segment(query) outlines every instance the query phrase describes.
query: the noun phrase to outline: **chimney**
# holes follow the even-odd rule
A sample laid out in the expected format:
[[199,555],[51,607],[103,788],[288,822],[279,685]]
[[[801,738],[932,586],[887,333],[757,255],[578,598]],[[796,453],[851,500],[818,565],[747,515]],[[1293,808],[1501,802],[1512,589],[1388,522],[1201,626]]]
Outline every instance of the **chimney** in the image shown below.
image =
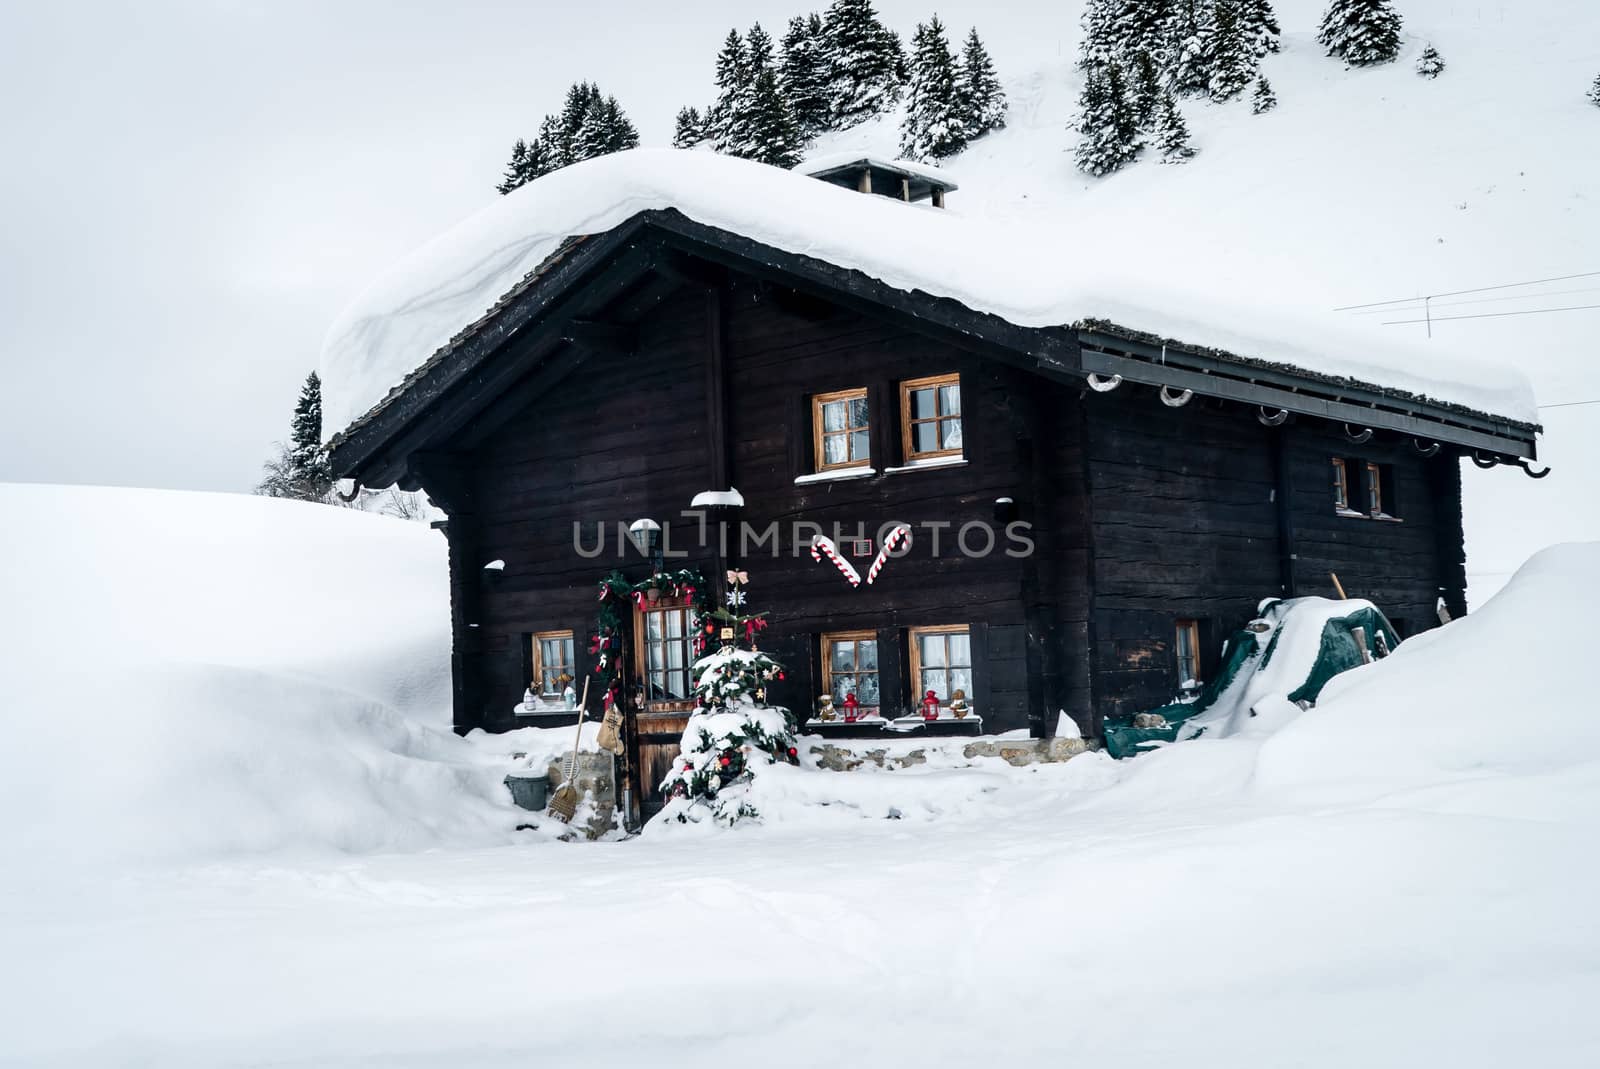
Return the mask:
[[876,194],[911,203],[927,200],[935,207],[944,208],[946,194],[958,188],[956,184],[936,169],[905,160],[886,162],[875,158],[863,157],[837,157],[800,165],[803,173],[831,184],[869,194]]

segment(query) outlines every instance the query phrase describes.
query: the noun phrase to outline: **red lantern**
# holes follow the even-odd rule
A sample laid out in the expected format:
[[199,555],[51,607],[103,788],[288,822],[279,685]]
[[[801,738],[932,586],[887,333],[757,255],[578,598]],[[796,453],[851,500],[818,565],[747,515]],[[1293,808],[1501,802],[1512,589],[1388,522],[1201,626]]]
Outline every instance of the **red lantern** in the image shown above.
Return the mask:
[[849,692],[846,696],[844,702],[845,717],[844,718],[847,723],[857,721],[860,716],[858,700],[854,692]]
[[923,707],[923,718],[927,721],[937,720],[939,716],[939,700],[934,690],[927,690],[922,703]]

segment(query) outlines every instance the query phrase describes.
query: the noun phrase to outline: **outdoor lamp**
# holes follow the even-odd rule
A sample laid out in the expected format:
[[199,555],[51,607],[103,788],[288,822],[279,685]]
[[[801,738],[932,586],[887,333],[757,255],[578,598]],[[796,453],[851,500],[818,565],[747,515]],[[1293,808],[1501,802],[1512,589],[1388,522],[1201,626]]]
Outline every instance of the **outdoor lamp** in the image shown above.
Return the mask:
[[640,518],[630,525],[628,534],[630,539],[642,554],[648,556],[658,572],[661,566],[661,528],[657,522],[648,518]]

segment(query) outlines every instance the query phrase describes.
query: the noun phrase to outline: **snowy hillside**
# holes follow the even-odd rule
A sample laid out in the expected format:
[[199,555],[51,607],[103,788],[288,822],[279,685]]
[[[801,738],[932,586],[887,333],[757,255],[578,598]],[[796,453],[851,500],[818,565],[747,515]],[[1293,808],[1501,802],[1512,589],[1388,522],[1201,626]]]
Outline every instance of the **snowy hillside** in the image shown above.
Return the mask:
[[[220,495],[1,485],[0,703],[8,735],[0,754],[0,1007],[0,1064],[39,1066],[522,1066],[534,1061],[703,1065],[760,1055],[771,1066],[814,1066],[824,1046],[844,1065],[958,1066],[1003,1053],[1021,1065],[1298,1065],[1588,1066],[1600,1059],[1600,1032],[1586,1008],[1600,993],[1600,943],[1589,917],[1600,819],[1600,731],[1590,713],[1588,606],[1600,599],[1600,543],[1540,553],[1486,609],[1335,680],[1315,710],[1120,762],[1092,753],[1060,765],[838,773],[802,769],[767,823],[707,838],[649,834],[629,842],[570,847],[521,832],[497,782],[522,739],[458,740],[443,730],[443,540],[419,526],[321,506]],[[645,964],[603,965],[617,947],[639,949]]]

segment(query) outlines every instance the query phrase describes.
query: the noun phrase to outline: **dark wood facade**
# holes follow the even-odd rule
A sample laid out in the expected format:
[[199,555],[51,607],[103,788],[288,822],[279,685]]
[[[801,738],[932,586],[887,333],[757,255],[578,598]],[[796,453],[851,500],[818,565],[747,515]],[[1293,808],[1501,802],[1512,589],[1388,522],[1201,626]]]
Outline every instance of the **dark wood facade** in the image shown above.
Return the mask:
[[[1180,408],[1162,402],[1137,335],[1026,330],[924,296],[903,294],[848,272],[690,225],[678,218],[652,238],[649,226],[576,243],[336,443],[333,460],[343,475],[424,487],[449,516],[457,729],[507,730],[530,722],[513,711],[529,682],[531,634],[570,628],[581,672],[593,666],[585,644],[596,623],[596,581],[613,567],[642,580],[651,568],[617,533],[642,515],[669,526],[669,567],[696,566],[714,577],[725,562],[687,511],[697,492],[737,487],[746,503],[740,518],[757,532],[778,525],[778,544],[730,550],[750,570],[756,606],[773,614],[762,645],[790,669],[772,698],[804,714],[821,690],[820,633],[870,630],[878,636],[884,708],[907,711],[916,701],[905,656],[907,628],[962,623],[970,627],[975,704],[987,730],[1049,734],[1061,709],[1093,736],[1105,718],[1170,701],[1177,685],[1175,622],[1197,620],[1205,663],[1266,596],[1334,594],[1329,572],[1382,607],[1407,633],[1433,624],[1437,599],[1464,611],[1459,462],[1467,449],[1509,459],[1532,455],[1532,429],[1399,398],[1358,426],[1324,417],[1334,385],[1310,381],[1270,420],[1285,375],[1239,371],[1238,387],[1217,373]],[[960,375],[964,440],[959,462],[903,470],[899,383],[944,372]],[[869,392],[871,476],[813,480],[811,396],[862,386]],[[799,521],[873,537],[891,520],[913,525],[914,546],[872,585],[853,589],[790,534]],[[1330,489],[1332,457],[1382,465],[1391,519],[1337,514]],[[1034,543],[1031,554],[950,552],[963,523],[980,522],[998,531],[997,502],[1008,498]],[[1087,370],[1129,374],[1109,393],[1088,388]],[[683,723],[677,713],[638,724],[669,738]],[[928,523],[946,523],[935,555]]]

